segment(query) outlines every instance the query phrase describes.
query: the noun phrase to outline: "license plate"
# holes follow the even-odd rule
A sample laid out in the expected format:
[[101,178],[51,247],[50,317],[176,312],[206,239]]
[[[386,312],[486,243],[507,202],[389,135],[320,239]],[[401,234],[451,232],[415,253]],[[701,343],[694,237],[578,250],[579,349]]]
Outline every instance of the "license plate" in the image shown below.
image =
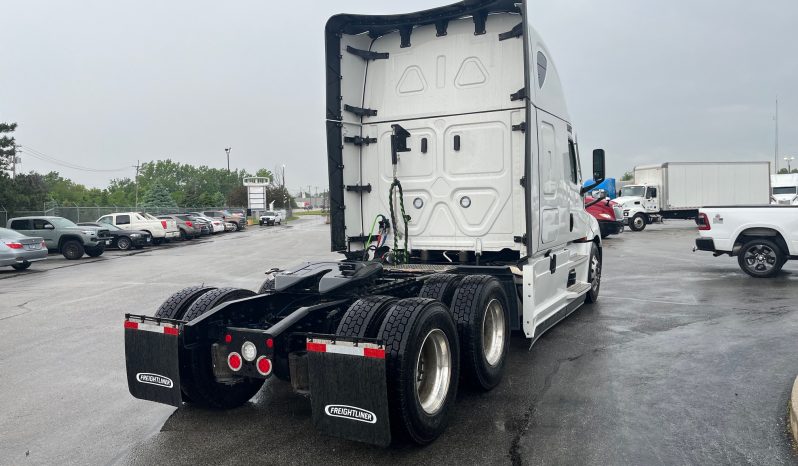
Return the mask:
[[41,249],[41,245],[39,244],[34,244],[30,245],[25,245],[25,249],[28,250],[39,250]]
[[147,237],[146,240],[146,242],[149,242],[147,243],[151,242],[151,238],[149,237]]

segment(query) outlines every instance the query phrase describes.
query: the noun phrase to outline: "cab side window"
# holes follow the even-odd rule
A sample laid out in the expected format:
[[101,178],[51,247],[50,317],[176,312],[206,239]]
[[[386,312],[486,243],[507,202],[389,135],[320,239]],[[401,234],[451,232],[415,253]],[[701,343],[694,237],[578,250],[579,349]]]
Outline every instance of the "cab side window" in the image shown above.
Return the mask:
[[573,184],[578,184],[577,158],[575,148],[573,141],[569,138],[568,144],[569,152],[565,154],[566,158],[564,165],[565,171],[565,179],[569,179]]
[[128,215],[117,215],[116,218],[116,224],[119,225],[129,225],[130,223],[130,216]]
[[112,217],[110,216],[104,216],[99,219],[97,223],[106,224],[112,224]]
[[657,189],[654,187],[648,187],[647,190],[646,194],[646,198],[649,199],[656,198],[657,196]]
[[46,225],[52,225],[48,221],[41,219],[34,219],[33,222],[33,229],[36,230],[44,230],[46,227]]

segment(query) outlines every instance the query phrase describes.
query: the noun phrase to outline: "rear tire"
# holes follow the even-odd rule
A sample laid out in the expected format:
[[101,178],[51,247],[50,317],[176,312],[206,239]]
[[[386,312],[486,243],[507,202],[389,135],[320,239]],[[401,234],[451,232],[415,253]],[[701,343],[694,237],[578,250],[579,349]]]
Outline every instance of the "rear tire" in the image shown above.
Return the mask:
[[397,298],[389,296],[374,295],[361,298],[354,302],[345,313],[337,329],[336,333],[341,336],[356,337],[376,338],[387,314],[393,304],[397,302]]
[[588,283],[592,285],[586,296],[586,301],[589,303],[595,303],[598,299],[601,281],[602,259],[601,249],[594,243],[592,243],[588,267]]
[[777,244],[772,241],[764,239],[754,239],[743,245],[738,256],[738,263],[741,269],[750,276],[757,278],[769,278],[774,276],[779,273],[788,258]]
[[380,338],[385,342],[387,383],[391,425],[395,438],[405,437],[419,444],[430,444],[446,429],[456,396],[459,373],[459,346],[456,327],[446,306],[432,299],[410,298],[396,302],[390,309],[380,329]]
[[154,315],[156,317],[174,319],[181,319],[192,304],[201,296],[206,293],[215,289],[215,287],[195,286],[182,289],[170,296],[158,309]]
[[641,213],[637,213],[639,214],[635,214],[629,222],[629,226],[631,230],[636,232],[643,231],[647,224],[647,219],[645,215]]
[[76,260],[81,258],[84,254],[84,249],[83,244],[76,240],[66,240],[61,246],[61,251],[63,256],[68,260]]
[[464,276],[445,273],[436,273],[426,279],[419,293],[419,297],[435,299],[451,307],[452,299],[459,283],[460,283]]
[[[182,389],[193,404],[207,408],[222,409],[231,409],[242,405],[251,399],[260,389],[264,383],[264,379],[244,379],[232,385],[216,382],[213,371],[210,343],[206,342],[190,350],[186,350],[184,355],[187,364],[181,368]],[[202,315],[216,306],[222,303],[255,295],[253,291],[233,288],[219,288],[202,294],[199,298],[194,301],[185,313],[183,320],[190,321]]]
[[22,262],[24,263],[14,264],[12,266],[15,270],[20,271],[25,270],[29,268],[31,264],[30,262]]
[[508,299],[502,286],[496,278],[486,275],[473,275],[463,278],[454,295],[451,310],[458,329],[461,347],[461,364],[464,380],[475,387],[487,391],[498,385],[503,375],[510,339]]

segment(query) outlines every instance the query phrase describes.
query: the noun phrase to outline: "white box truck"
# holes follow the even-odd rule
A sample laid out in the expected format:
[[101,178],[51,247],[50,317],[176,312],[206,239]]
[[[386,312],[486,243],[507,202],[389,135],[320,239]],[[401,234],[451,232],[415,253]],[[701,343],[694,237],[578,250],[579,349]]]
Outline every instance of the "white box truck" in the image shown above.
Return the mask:
[[788,174],[781,174],[771,175],[772,192],[771,203],[779,205],[798,205],[798,173],[792,173]]
[[668,162],[656,165],[637,166],[634,170],[635,183],[622,187],[620,196],[614,200],[623,207],[625,223],[634,231],[642,231],[648,224],[661,221],[665,218],[678,219],[696,219],[699,207],[707,206],[766,205],[770,200],[770,162]]

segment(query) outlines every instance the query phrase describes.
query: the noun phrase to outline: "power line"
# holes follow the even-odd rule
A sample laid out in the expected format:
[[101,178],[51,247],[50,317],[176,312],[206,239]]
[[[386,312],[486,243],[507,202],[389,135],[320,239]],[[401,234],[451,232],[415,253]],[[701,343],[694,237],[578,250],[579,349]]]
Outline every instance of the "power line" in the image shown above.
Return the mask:
[[86,167],[62,160],[26,145],[24,146],[19,146],[21,150],[19,152],[23,153],[37,159],[50,163],[72,169],[82,171],[98,173],[117,172],[130,170],[130,167],[119,168],[115,169],[101,169]]

